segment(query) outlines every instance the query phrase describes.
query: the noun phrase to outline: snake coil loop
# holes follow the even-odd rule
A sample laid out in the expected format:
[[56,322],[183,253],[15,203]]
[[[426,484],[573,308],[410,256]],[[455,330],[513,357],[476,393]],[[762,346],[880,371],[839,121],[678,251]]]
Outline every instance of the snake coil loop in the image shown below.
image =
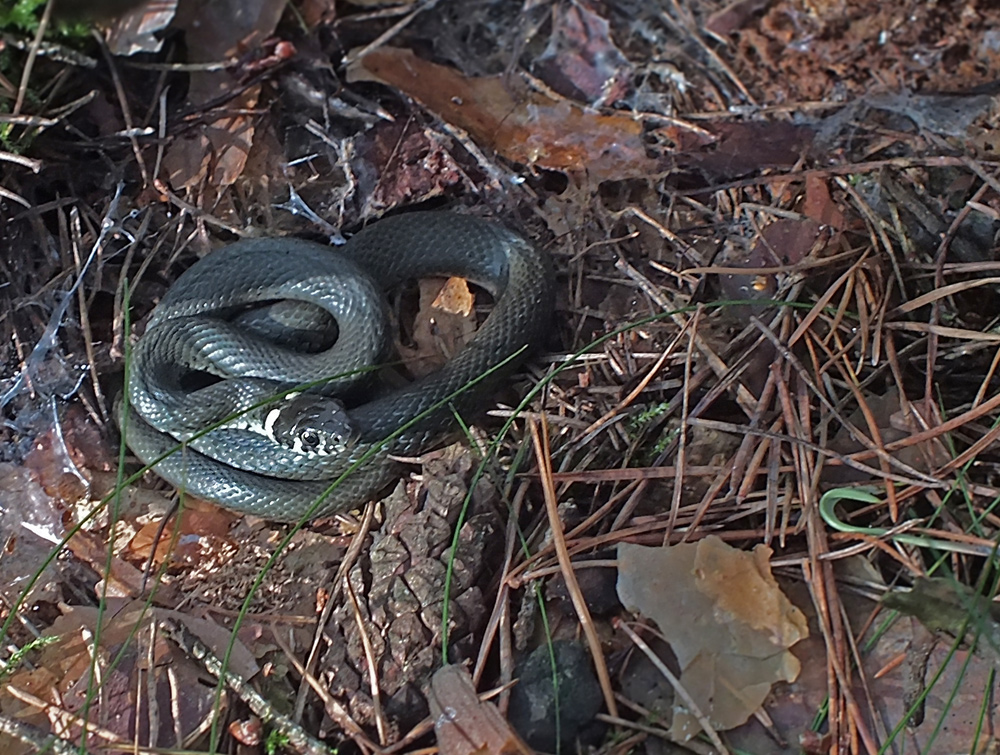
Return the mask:
[[[447,212],[420,212],[386,218],[359,232],[339,249],[294,239],[269,238],[241,241],[211,253],[182,274],[154,310],[144,334],[134,348],[127,392],[130,410],[118,409],[119,422],[131,451],[164,478],[186,492],[234,510],[277,520],[293,521],[347,510],[363,503],[393,478],[391,455],[412,455],[426,449],[451,425],[453,410],[473,411],[541,338],[551,316],[553,293],[551,265],[544,252],[498,224]],[[355,406],[345,402],[340,394],[356,394],[377,362],[386,358],[388,322],[385,294],[407,279],[457,275],[485,288],[495,299],[494,308],[471,341],[435,373]],[[274,320],[283,320],[278,337],[270,330]],[[336,324],[333,340],[322,332]]]

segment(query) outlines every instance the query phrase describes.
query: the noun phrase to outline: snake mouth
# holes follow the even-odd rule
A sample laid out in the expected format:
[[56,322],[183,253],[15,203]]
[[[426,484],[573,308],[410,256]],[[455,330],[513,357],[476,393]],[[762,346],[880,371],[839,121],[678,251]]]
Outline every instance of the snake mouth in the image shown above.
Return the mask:
[[268,411],[264,418],[262,432],[277,443],[292,449],[295,453],[308,454],[331,454],[345,451],[355,444],[361,434],[351,419],[344,403],[337,399],[305,393],[290,393],[279,404]]

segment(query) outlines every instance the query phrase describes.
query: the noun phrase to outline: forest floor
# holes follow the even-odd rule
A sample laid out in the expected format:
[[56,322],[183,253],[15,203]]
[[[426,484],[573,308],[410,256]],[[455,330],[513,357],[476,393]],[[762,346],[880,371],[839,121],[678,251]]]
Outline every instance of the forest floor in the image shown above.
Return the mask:
[[[0,750],[72,752],[483,752],[982,753],[1000,746],[996,545],[1000,526],[1000,168],[1000,6],[983,0],[875,2],[864,0],[419,0],[394,5],[370,0],[132,0],[79,17],[43,0],[19,0],[0,9],[0,566],[5,665],[0,682]],[[552,257],[556,284],[552,328],[529,362],[471,422],[461,441],[402,463],[399,483],[362,511],[296,525],[273,524],[181,495],[139,464],[120,440],[113,411],[130,351],[157,301],[193,261],[238,238],[292,235],[335,245],[383,215],[431,207],[503,222]],[[412,376],[447,360],[489,311],[480,293],[455,280],[416,282],[391,298],[401,364]]]

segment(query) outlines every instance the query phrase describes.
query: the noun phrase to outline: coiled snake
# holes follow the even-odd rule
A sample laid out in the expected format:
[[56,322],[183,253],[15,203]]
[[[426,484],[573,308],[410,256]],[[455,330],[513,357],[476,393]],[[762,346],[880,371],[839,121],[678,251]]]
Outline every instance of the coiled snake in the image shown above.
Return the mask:
[[[286,522],[344,511],[363,503],[394,477],[390,456],[420,453],[452,424],[453,411],[470,411],[513,370],[542,335],[552,312],[553,286],[549,260],[538,248],[501,226],[472,217],[443,212],[419,212],[386,218],[364,229],[338,249],[295,239],[270,238],[241,241],[213,252],[184,272],[153,311],[145,332],[133,349],[128,386],[129,411],[118,415],[127,444],[138,457],[179,489],[237,511]],[[357,404],[371,366],[385,360],[388,323],[384,294],[408,279],[443,275],[463,277],[485,288],[495,299],[494,307],[473,338],[438,371]]]

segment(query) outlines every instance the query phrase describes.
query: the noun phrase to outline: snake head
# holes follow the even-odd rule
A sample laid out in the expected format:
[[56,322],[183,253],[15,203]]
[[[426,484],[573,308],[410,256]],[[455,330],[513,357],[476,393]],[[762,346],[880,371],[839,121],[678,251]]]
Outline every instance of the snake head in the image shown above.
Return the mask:
[[289,394],[279,405],[271,409],[265,417],[264,432],[276,442],[296,452],[311,455],[324,455],[342,452],[357,441],[359,432],[353,423],[343,403],[336,399],[308,394]]

